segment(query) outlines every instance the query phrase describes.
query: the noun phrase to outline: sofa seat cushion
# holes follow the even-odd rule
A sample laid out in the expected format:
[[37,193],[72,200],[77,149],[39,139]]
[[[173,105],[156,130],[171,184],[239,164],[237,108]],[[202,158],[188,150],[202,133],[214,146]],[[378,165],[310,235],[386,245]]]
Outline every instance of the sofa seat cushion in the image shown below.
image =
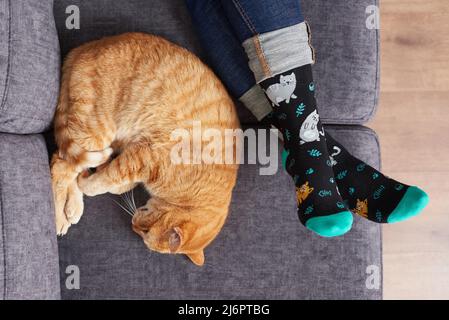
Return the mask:
[[[228,220],[218,237],[205,251],[206,263],[200,269],[183,256],[165,255],[148,251],[139,236],[131,230],[129,216],[118,208],[109,195],[85,198],[85,213],[78,225],[72,226],[67,235],[59,240],[59,246],[62,298],[68,299],[296,299],[380,299],[382,293],[381,288],[373,290],[366,287],[366,269],[372,266],[381,272],[381,237],[379,225],[356,217],[353,229],[343,237],[327,239],[314,235],[300,224],[297,217],[294,186],[289,176],[281,169],[273,176],[263,176],[259,174],[259,165],[241,165]],[[376,135],[368,129],[359,127],[354,128],[336,127],[329,131],[355,154],[375,167],[379,167],[379,151]],[[80,290],[70,290],[65,287],[66,270],[69,265],[78,266],[80,271]],[[137,204],[143,204],[148,196],[140,190],[136,193]],[[280,147],[278,151],[280,168]]]
[[60,67],[60,60],[59,43],[52,12],[53,0],[5,0],[0,2],[0,132],[27,134],[32,133],[39,133],[49,128],[58,99]]
[[60,299],[58,252],[55,230],[53,202],[47,152],[44,139],[41,135],[17,135],[0,133],[0,299]]
[[[317,53],[317,62],[314,68],[316,82],[318,87],[317,96],[321,117],[324,123],[345,124],[363,124],[371,118],[377,104],[378,82],[378,30],[367,28],[366,20],[371,17],[364,10],[378,4],[378,0],[359,0],[355,6],[353,1],[341,0],[301,0],[304,13],[312,28],[313,44]],[[57,0],[55,4],[54,13],[57,25],[63,56],[70,50],[86,42],[106,36],[132,31],[146,32],[162,36],[202,56],[202,53],[183,0],[88,0]],[[66,29],[66,20],[69,16],[65,9],[71,5],[77,5],[80,11],[80,29]],[[256,119],[239,103],[238,110],[242,124],[256,123]]]

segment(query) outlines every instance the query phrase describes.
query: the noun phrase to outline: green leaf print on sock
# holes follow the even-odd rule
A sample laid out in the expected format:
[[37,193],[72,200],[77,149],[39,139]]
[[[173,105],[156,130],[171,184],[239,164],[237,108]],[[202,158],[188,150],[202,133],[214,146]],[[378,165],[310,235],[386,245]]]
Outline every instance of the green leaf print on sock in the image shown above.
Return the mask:
[[305,173],[307,174],[305,175],[310,175],[314,173],[314,169],[312,168],[308,168],[310,169],[307,169]]
[[297,106],[296,111],[296,115],[298,118],[302,115],[303,115],[305,108],[306,107],[304,103],[301,103],[301,104]]
[[322,154],[319,150],[315,149],[310,149],[312,150],[308,150],[308,152],[310,156],[315,158],[319,158]]
[[336,177],[338,180],[342,180],[343,179],[347,176],[348,172],[348,170],[344,170],[344,171],[339,172]]

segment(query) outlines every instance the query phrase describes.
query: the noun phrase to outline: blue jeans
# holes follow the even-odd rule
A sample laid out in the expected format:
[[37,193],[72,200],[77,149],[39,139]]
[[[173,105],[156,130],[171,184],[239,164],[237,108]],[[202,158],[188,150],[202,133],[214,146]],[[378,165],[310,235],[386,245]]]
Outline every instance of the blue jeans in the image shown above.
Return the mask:
[[212,67],[234,97],[239,98],[255,84],[255,78],[248,66],[248,58],[240,42],[234,32],[225,13],[220,0],[186,0],[187,6],[191,14],[192,21],[197,31],[198,36],[202,45],[205,50],[208,65]]
[[[304,23],[304,19],[301,12],[300,0],[185,0],[206,55],[208,64],[213,68],[233,96],[240,99],[256,116],[260,120],[271,111],[262,93],[256,84],[263,76],[270,77],[273,72],[267,71],[266,63],[256,60],[263,60],[263,52],[256,47],[263,40],[263,35],[278,30]],[[302,51],[293,45],[290,50]],[[245,42],[249,42],[244,49]],[[296,28],[293,33],[297,34]],[[251,70],[248,64],[252,65]]]
[[232,26],[235,31],[237,36],[242,43],[246,40],[257,34],[261,34],[288,27],[304,22],[301,10],[300,0],[219,0],[222,4],[224,11]]

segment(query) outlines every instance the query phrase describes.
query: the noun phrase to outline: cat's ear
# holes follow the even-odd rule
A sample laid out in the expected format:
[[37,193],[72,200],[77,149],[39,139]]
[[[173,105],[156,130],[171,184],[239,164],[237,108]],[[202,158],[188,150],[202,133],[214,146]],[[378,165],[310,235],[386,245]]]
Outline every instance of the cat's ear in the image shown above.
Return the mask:
[[169,244],[169,248],[171,253],[176,253],[179,249],[182,243],[183,238],[182,231],[179,227],[174,227],[170,232],[168,240]]
[[296,76],[294,72],[291,73],[293,74],[289,75],[294,79],[296,79]]
[[281,82],[284,78],[284,76],[282,75],[280,75],[280,80]]
[[205,251],[201,250],[194,253],[188,253],[187,255],[192,262],[196,265],[199,266],[203,266],[205,261],[204,252]]

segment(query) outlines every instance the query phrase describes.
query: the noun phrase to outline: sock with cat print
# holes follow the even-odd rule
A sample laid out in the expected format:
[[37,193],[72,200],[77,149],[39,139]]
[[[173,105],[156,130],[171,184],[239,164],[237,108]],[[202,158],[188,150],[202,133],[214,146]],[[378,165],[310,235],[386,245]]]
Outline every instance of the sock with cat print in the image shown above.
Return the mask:
[[[407,185],[392,179],[384,175],[364,162],[351,155],[345,148],[328,134],[326,134],[326,142],[330,155],[327,165],[334,168],[333,169],[339,191],[346,204],[355,213],[374,222],[381,223],[394,223],[404,221],[412,217],[417,215],[425,208],[429,201],[428,195],[423,191],[417,187]],[[289,152],[284,149],[282,158],[284,167],[286,166]],[[271,115],[269,116],[271,123],[277,120]]]
[[372,221],[380,223],[394,223],[404,221],[420,213],[429,202],[429,198],[427,194],[417,187],[403,184],[384,175],[362,161],[354,157],[340,144],[331,137],[327,135],[327,143],[331,156],[329,163],[333,168],[339,190],[348,207],[355,213]]
[[294,179],[297,191],[298,209],[298,215],[300,220],[307,228],[324,237],[340,236],[352,228],[353,217],[340,195],[336,186],[336,181],[332,168],[327,165],[329,158],[324,132],[316,107],[311,65],[307,65],[289,71],[265,80],[259,83],[272,103],[273,107],[273,115],[276,119],[277,126],[284,136],[285,148],[290,151],[287,160],[287,171]]

